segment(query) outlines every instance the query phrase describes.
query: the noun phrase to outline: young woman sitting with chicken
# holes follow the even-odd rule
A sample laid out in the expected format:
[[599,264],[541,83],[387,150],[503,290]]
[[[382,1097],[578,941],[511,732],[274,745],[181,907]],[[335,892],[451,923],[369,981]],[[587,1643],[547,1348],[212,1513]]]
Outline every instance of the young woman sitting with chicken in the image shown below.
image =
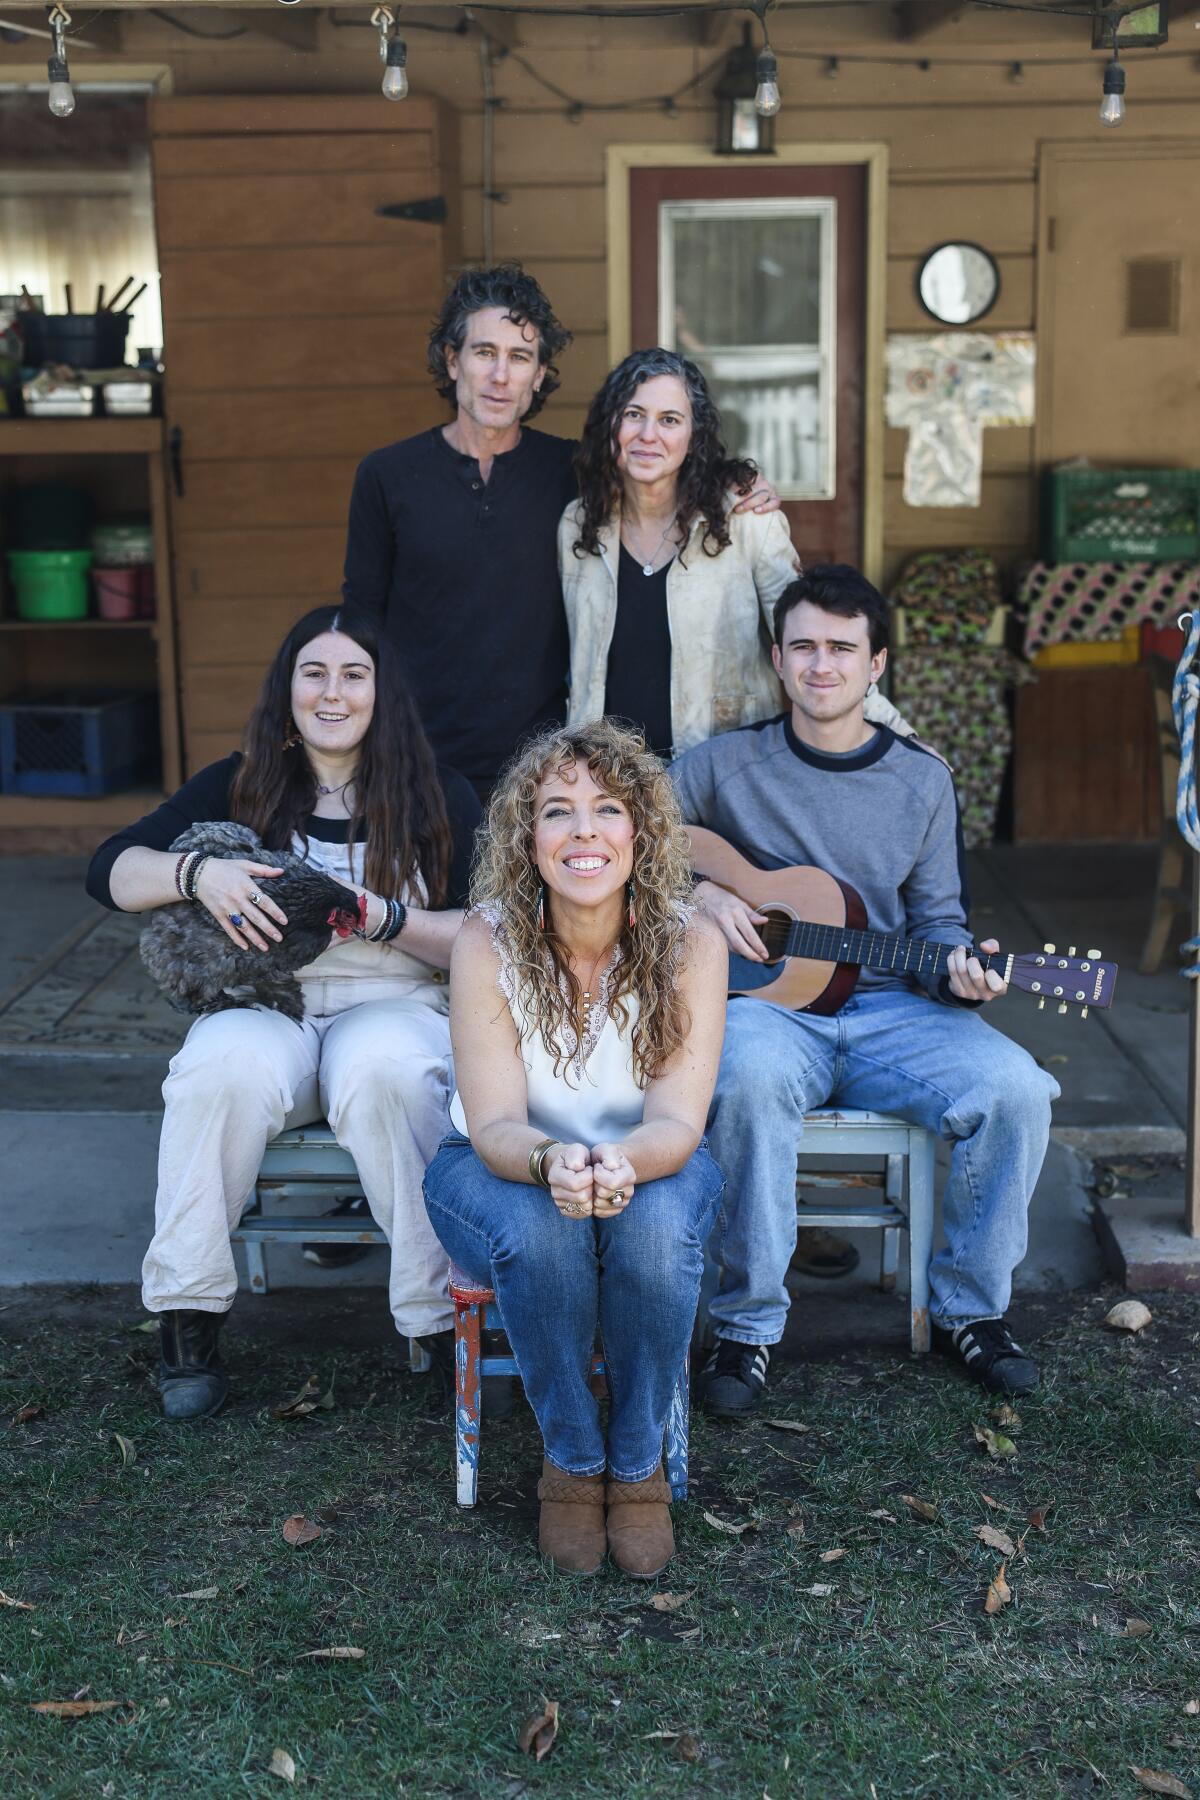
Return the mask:
[[271,664],[245,734],[245,749],[201,770],[155,812],[109,839],[92,858],[87,885],[92,897],[117,911],[153,913],[142,943],[147,966],[176,1005],[199,1014],[166,1077],[154,1236],[143,1263],[143,1302],[161,1321],[160,1391],[167,1418],[196,1420],[217,1411],[228,1390],[217,1335],[238,1287],[229,1237],[252,1192],[266,1142],[286,1127],[327,1117],[338,1140],[354,1157],[369,1206],[391,1243],[390,1305],[400,1333],[425,1339],[452,1328],[445,1255],[424,1212],[423,1174],[447,1128],[452,1079],[446,976],[466,894],[479,803],[465,779],[437,766],[388,645],[359,623],[350,635],[336,607],[307,613],[289,632]]

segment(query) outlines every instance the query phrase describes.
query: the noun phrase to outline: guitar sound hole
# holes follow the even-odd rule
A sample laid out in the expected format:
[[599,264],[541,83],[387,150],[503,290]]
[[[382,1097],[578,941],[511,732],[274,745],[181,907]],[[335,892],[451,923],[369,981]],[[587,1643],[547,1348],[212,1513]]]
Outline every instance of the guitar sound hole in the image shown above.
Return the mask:
[[768,913],[768,922],[757,929],[768,951],[768,964],[775,964],[783,960],[786,940],[788,931],[793,922],[791,915],[774,911],[766,907],[760,907],[756,910]]

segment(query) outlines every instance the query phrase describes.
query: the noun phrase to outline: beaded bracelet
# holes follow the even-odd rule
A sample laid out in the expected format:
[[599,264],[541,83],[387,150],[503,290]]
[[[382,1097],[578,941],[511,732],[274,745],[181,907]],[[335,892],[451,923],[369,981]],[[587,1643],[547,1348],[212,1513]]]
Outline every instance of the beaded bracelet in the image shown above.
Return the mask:
[[403,931],[407,918],[407,908],[403,902],[393,899],[388,903],[391,910],[381,937],[379,941],[386,943],[393,941]]
[[188,859],[189,853],[185,852],[178,857],[175,867],[174,876],[174,883],[181,898],[184,897],[184,890],[181,884],[180,878],[184,865]]
[[211,859],[209,855],[197,853],[196,858],[183,873],[183,896],[189,901],[194,903],[198,900],[197,887],[199,876],[207,861]]

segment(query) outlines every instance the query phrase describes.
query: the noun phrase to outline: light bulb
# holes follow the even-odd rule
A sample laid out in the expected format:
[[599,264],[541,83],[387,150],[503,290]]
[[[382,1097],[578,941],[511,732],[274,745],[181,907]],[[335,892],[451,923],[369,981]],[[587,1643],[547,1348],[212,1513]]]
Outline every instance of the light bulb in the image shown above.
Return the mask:
[[755,98],[755,109],[761,117],[775,117],[781,109],[781,97],[778,85],[778,70],[776,58],[769,49],[765,49],[758,55],[756,67],[757,83]]
[[387,65],[382,84],[382,93],[390,100],[403,100],[409,93],[409,84],[406,68],[407,53],[404,41],[398,38],[391,38],[388,43],[386,61]]
[[55,117],[64,118],[70,116],[75,110],[75,97],[70,82],[69,70],[65,56],[56,53],[48,59],[49,90],[48,101],[50,111]]
[[1125,115],[1124,91],[1125,87],[1125,71],[1115,58],[1106,65],[1103,86],[1103,96],[1099,111],[1100,123],[1108,128],[1121,125]]

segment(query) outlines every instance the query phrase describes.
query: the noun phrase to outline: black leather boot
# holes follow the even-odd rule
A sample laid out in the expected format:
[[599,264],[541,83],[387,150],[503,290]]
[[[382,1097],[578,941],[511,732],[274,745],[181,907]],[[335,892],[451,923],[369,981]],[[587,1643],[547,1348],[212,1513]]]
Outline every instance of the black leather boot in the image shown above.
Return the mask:
[[218,1336],[225,1314],[194,1310],[173,1310],[160,1313],[161,1357],[158,1378],[164,1416],[173,1420],[186,1421],[202,1419],[214,1415],[226,1399],[229,1384],[220,1362]]

